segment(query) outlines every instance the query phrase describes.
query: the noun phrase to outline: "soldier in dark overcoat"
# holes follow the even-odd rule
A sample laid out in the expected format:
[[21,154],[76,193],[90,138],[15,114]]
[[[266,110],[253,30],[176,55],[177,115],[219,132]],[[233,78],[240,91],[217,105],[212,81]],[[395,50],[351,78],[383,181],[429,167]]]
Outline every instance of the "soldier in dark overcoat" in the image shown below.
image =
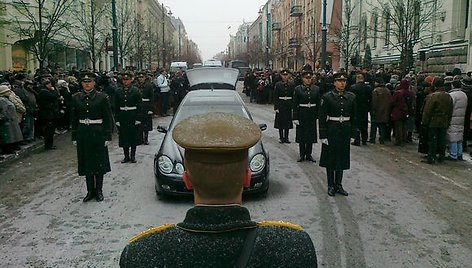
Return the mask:
[[280,72],[281,81],[277,82],[275,85],[274,93],[273,94],[275,115],[274,128],[279,129],[279,143],[290,143],[289,138],[289,130],[293,129],[292,116],[293,101],[294,85],[290,80],[290,72],[285,69]]
[[311,155],[313,143],[317,143],[317,135],[316,122],[318,118],[318,112],[320,100],[320,89],[312,83],[313,73],[309,70],[302,71],[302,78],[303,84],[295,87],[293,105],[293,119],[296,126],[296,142],[299,143],[299,150],[300,158],[296,161],[300,162],[307,160],[312,162],[316,162]]
[[144,72],[140,72],[137,77],[138,77],[136,85],[140,90],[142,97],[142,120],[143,142],[147,146],[149,143],[148,139],[149,131],[152,131],[153,127],[152,120],[153,111],[154,95],[154,89],[153,85],[148,78]]
[[260,128],[252,121],[238,115],[226,113],[208,113],[206,114],[193,116],[182,121],[173,129],[173,138],[185,151],[184,156],[186,168],[183,177],[186,187],[193,190],[195,206],[187,211],[185,219],[177,224],[167,224],[155,227],[139,234],[132,238],[121,254],[120,267],[189,267],[198,268],[217,267],[221,268],[232,267],[317,267],[316,251],[310,237],[299,225],[280,221],[270,221],[256,222],[252,221],[248,209],[242,206],[242,188],[249,186],[251,176],[248,167],[248,149],[258,142],[261,136]]
[[133,74],[129,72],[122,75],[122,84],[117,91],[115,98],[116,102],[116,118],[115,118],[119,133],[119,147],[122,147],[124,152],[124,158],[120,163],[136,163],[135,154],[136,156],[136,146],[143,144],[142,135],[142,130],[141,126],[142,118],[142,98],[140,90],[132,84],[133,80]]
[[111,170],[108,152],[108,145],[112,138],[113,118],[108,94],[95,90],[95,75],[91,72],[83,72],[81,75],[81,82],[83,90],[74,94],[71,100],[71,119],[72,141],[77,147],[78,169],[78,175],[86,177],[87,194],[82,201],[87,202],[95,197],[98,202],[103,201],[104,197],[102,191],[104,174]]
[[324,94],[321,100],[319,114],[319,134],[322,145],[322,150],[320,160],[320,166],[325,167],[327,172],[328,190],[328,195],[334,196],[336,192],[347,197],[348,193],[342,187],[343,170],[350,169],[350,141],[352,133],[357,131],[356,126],[356,106],[355,95],[351,92],[345,92],[347,75],[343,73],[337,73],[333,75],[335,89]]

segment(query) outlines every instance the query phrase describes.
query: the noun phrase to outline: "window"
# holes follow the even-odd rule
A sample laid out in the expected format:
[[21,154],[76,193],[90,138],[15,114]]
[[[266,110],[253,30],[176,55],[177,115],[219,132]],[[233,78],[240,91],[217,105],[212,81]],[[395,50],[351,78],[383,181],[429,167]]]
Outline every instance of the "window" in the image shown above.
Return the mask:
[[373,16],[373,47],[375,48],[377,45],[378,27],[378,17],[376,13],[374,13]]
[[390,23],[390,14],[388,10],[387,9],[384,13],[385,30],[385,34],[384,45],[387,46],[389,45],[390,41],[390,32],[391,28]]

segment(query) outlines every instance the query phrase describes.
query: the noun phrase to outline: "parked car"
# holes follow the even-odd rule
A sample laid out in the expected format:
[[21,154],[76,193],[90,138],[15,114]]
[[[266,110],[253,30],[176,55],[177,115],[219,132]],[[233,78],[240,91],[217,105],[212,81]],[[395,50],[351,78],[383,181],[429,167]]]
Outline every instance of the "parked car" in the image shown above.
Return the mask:
[[[166,133],[159,150],[155,155],[154,160],[155,189],[158,196],[167,195],[190,195],[194,193],[185,187],[182,177],[185,168],[183,160],[184,153],[184,149],[175,143],[172,137],[172,132],[175,126],[184,119],[197,114],[201,114],[211,112],[224,112],[237,114],[243,116],[252,120],[251,115],[242,99],[236,91],[224,89],[202,89],[189,92],[184,99],[168,127],[158,126],[158,132]],[[266,150],[261,140],[257,144],[250,148],[248,152],[249,166],[252,172],[252,177],[250,187],[244,189],[245,194],[255,193],[256,194],[263,194],[267,193],[269,186],[269,154]],[[227,81],[230,85],[236,82],[237,76]],[[267,128],[267,124],[258,124],[262,131]],[[212,80],[207,80],[206,84],[211,84]],[[222,80],[217,80],[219,85]]]

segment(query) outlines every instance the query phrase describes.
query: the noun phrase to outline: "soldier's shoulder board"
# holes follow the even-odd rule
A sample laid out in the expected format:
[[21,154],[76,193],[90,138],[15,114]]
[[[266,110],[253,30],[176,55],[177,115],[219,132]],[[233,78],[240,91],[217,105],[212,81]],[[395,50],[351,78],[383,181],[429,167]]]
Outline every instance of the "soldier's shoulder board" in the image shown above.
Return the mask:
[[288,222],[282,221],[260,221],[262,222],[258,222],[257,225],[259,227],[283,227],[300,231],[303,231],[303,229],[300,225]]
[[140,239],[140,238],[144,237],[153,233],[157,233],[162,232],[168,229],[175,227],[175,224],[165,224],[163,225],[151,228],[136,235],[132,237],[129,241],[131,243],[135,241]]

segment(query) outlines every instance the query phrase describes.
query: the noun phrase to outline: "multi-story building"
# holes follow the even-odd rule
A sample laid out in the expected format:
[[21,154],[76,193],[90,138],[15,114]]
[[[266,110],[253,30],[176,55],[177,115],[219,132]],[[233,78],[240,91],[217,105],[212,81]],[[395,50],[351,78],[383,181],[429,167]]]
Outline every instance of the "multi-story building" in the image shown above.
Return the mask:
[[[40,7],[36,1],[24,1],[24,5],[20,1],[8,0],[4,0],[0,2],[0,22],[3,22],[0,28],[0,69],[16,71],[26,69],[34,71],[40,66],[38,58],[40,56],[32,52],[31,48],[39,38],[41,34],[39,27],[39,22],[33,24],[32,17],[29,18],[18,11],[18,7],[24,6],[29,10],[31,15],[38,21],[39,15],[41,13],[51,12],[54,8],[56,1],[44,1],[44,5]],[[59,67],[66,69],[77,68],[85,68],[90,66],[90,60],[89,53],[74,40],[68,37],[67,29],[62,29],[49,41],[47,49],[43,49],[48,53],[41,53],[44,57],[44,65]],[[72,2],[69,8],[68,12],[79,12],[85,1],[85,0]],[[21,29],[29,29],[28,24],[35,30],[27,33]],[[67,19],[65,16],[60,18],[58,23],[62,23]],[[42,26],[47,27],[48,21],[45,19]],[[43,32],[48,30],[44,28]]]
[[[412,11],[412,15],[417,17],[415,24],[419,25],[411,42],[411,53],[414,59],[413,66],[418,71],[422,71],[434,74],[440,74],[458,67],[464,72],[472,70],[472,0],[425,0],[416,0],[415,4],[420,8]],[[360,54],[364,55],[367,43],[370,47],[373,65],[391,67],[399,65],[401,57],[399,48],[402,44],[395,38],[398,27],[390,20],[395,19],[384,12],[390,12],[385,7],[386,0],[377,0],[373,3],[360,0],[356,0],[357,10],[354,14],[359,24],[359,28],[366,30],[360,46]]]
[[[31,48],[40,35],[38,19],[40,14],[50,14],[57,4],[63,2],[68,3],[63,15],[59,18],[59,22],[68,25],[51,34],[51,39],[47,41],[47,54],[43,54],[44,67],[61,68],[65,70],[89,68],[93,66],[100,70],[109,70],[113,68],[112,24],[111,1],[105,0],[86,0],[44,1],[44,5],[40,8],[38,1],[18,0],[0,0],[0,70],[18,70],[27,69],[33,71],[40,67],[38,58]],[[173,18],[170,8],[161,4],[156,0],[116,0],[119,52],[119,63],[124,67],[132,65],[140,69],[154,69],[158,66],[167,66],[171,60],[176,60],[183,52],[192,51],[199,53],[195,43],[186,37],[185,28],[180,20]],[[22,12],[18,12],[18,5],[25,7],[35,18],[36,24]],[[31,26],[35,27],[37,31],[27,34],[18,29],[22,28],[26,29]],[[47,19],[43,19],[42,25],[47,28]],[[179,21],[178,27],[174,26],[173,20]],[[94,57],[95,64],[91,63]]]
[[234,59],[245,60],[243,61],[249,62],[248,52],[249,38],[249,29],[253,22],[243,22],[238,28],[237,32],[233,35],[230,36],[230,41],[228,46],[228,50],[229,58]]
[[[322,21],[322,1],[310,0],[268,0],[259,10],[259,17],[250,25],[241,25],[236,35],[232,37],[228,46],[231,58],[240,57],[240,51],[246,51],[248,60],[252,67],[262,68],[266,67],[274,69],[288,68],[294,70],[300,70],[306,63],[316,68],[320,68]],[[338,36],[342,23],[342,0],[327,0],[327,65],[336,71],[340,66],[340,52]],[[240,40],[247,40],[246,44]],[[246,34],[249,39],[244,39]]]

